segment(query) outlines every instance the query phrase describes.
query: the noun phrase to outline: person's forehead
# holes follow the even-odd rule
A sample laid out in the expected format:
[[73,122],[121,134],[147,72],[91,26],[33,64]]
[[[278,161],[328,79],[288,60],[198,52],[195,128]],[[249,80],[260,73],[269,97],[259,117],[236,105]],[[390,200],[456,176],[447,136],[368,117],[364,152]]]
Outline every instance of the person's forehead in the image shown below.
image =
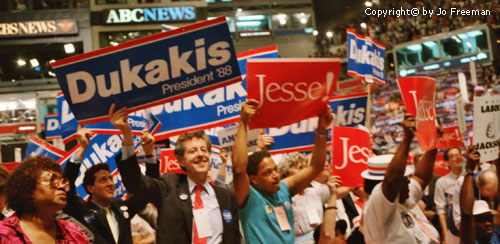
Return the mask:
[[61,174],[58,172],[57,172],[50,170],[42,170],[40,174],[40,178],[49,179],[54,176],[59,177],[61,177]]
[[266,157],[264,158],[263,158],[259,165],[259,169],[262,170],[266,170],[271,168],[276,168],[277,166],[273,159],[270,157]]
[[189,139],[185,141],[184,140],[184,145],[187,149],[195,147],[206,147],[207,145],[207,144],[203,138],[195,137]]
[[97,177],[106,177],[111,175],[110,171],[103,169],[100,170],[95,173],[96,178]]

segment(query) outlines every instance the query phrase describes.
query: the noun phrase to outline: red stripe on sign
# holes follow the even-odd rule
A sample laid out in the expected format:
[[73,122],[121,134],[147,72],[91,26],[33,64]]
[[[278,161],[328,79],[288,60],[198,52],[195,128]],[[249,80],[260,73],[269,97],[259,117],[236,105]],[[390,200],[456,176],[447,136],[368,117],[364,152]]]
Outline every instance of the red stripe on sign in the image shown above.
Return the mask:
[[226,22],[226,16],[222,16],[214,19],[195,23],[187,26],[165,32],[162,32],[122,43],[116,46],[111,46],[93,51],[70,57],[56,61],[51,64],[53,68],[57,68],[66,65],[82,61],[104,55],[127,49],[149,43],[157,41],[192,31],[220,24]]
[[271,52],[278,51],[276,45],[271,45],[273,46],[269,46],[261,48],[253,49],[241,52],[236,54],[238,60],[239,59],[243,59],[256,54],[261,55],[267,52]]
[[37,144],[42,146],[46,148],[49,151],[53,153],[59,155],[57,156],[63,157],[67,152],[58,148],[47,142],[38,137],[31,135],[30,138],[30,140]]

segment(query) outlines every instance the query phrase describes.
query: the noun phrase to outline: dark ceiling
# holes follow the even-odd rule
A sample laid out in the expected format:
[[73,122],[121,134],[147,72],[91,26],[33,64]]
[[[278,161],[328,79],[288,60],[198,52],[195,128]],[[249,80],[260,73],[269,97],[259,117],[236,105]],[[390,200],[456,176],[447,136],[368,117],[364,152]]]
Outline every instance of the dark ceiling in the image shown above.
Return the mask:
[[354,22],[359,19],[360,14],[366,8],[364,4],[365,0],[313,0],[313,6],[315,14],[316,22],[316,28],[320,34],[330,30],[331,31],[338,27],[348,25],[346,24]]

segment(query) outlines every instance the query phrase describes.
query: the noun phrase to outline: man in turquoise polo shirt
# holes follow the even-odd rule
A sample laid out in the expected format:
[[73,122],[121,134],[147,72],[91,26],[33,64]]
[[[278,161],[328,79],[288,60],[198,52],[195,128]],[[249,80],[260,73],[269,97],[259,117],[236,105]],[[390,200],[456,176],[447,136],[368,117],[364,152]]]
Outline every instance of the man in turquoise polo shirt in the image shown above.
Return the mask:
[[[328,106],[318,118],[318,125],[316,131],[315,144],[310,165],[296,174],[281,180],[275,163],[268,152],[260,151],[248,156],[247,141],[247,124],[257,111],[259,105],[258,101],[251,99],[242,104],[240,122],[232,153],[234,189],[239,207],[239,214],[247,244],[260,243],[294,243],[294,223],[291,197],[305,189],[311,182],[323,169],[326,158],[326,130],[333,120],[332,109]],[[327,206],[333,208],[336,206]]]

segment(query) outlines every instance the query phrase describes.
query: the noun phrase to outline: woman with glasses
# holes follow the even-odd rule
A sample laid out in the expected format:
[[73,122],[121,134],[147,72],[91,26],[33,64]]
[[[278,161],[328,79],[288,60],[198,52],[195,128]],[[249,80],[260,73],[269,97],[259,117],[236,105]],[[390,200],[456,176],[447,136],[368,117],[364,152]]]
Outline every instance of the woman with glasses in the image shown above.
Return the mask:
[[0,243],[90,243],[80,227],[68,221],[55,218],[56,212],[61,211],[66,204],[67,199],[66,194],[69,189],[69,183],[67,179],[61,178],[62,170],[59,164],[50,158],[39,156],[26,158],[13,172],[7,182],[7,203],[9,207],[17,213],[0,222]]

